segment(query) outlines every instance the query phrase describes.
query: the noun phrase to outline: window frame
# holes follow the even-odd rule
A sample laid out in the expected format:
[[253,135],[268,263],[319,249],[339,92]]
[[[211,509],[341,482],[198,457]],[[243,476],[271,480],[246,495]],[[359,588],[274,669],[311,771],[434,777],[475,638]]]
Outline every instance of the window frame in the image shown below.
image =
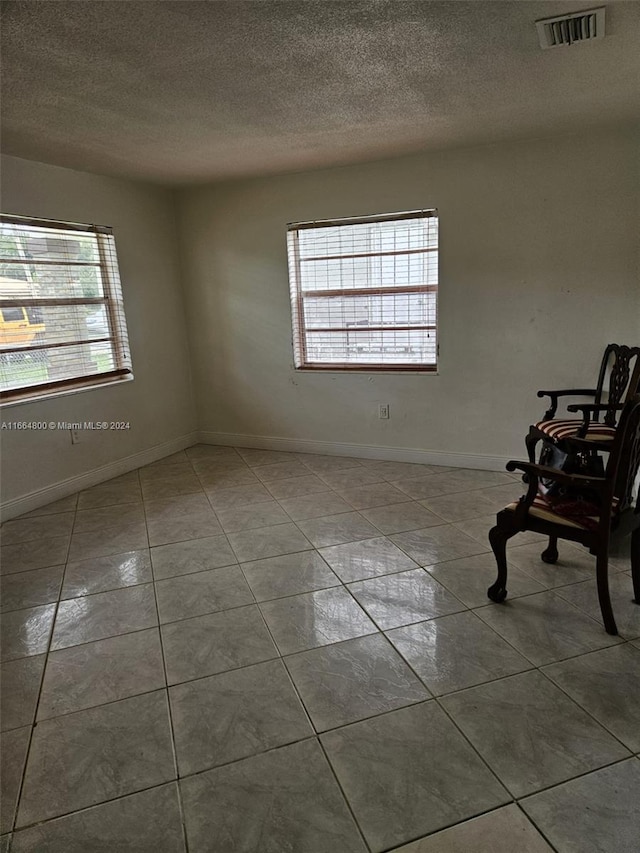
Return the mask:
[[7,389],[0,389],[0,407],[4,408],[24,403],[41,402],[48,399],[133,380],[133,374],[118,262],[112,227],[0,213],[0,223],[21,226],[26,229],[33,228],[43,228],[65,232],[76,232],[96,238],[96,245],[99,261],[82,263],[65,260],[0,258],[0,263],[21,263],[25,265],[51,264],[89,266],[97,266],[100,270],[103,293],[101,297],[29,297],[19,296],[4,299],[0,294],[0,308],[22,307],[25,312],[47,306],[54,307],[69,305],[104,305],[109,333],[97,339],[77,340],[49,344],[43,343],[3,348],[3,353],[28,352],[97,343],[109,343],[115,366],[113,370],[76,376]]
[[[439,367],[439,341],[438,308],[439,274],[437,284],[409,285],[402,287],[378,287],[321,289],[303,292],[301,285],[300,254],[298,246],[298,232],[302,230],[421,219],[435,218],[439,225],[439,214],[437,208],[374,215],[287,223],[288,272],[291,308],[292,330],[292,343],[294,354],[294,368],[298,371],[381,373],[414,373],[437,374]],[[325,329],[308,329],[304,322],[304,298],[338,296],[342,293],[354,296],[400,295],[410,293],[435,293],[435,324],[418,325],[362,326],[371,331],[396,331],[427,330],[433,332],[435,339],[435,363],[335,362],[312,362],[307,360],[307,332],[321,332]],[[363,257],[382,257],[386,255],[409,254],[432,252],[436,254],[439,273],[439,238],[436,248],[387,252],[362,253]],[[328,331],[349,333],[349,328],[331,327]]]

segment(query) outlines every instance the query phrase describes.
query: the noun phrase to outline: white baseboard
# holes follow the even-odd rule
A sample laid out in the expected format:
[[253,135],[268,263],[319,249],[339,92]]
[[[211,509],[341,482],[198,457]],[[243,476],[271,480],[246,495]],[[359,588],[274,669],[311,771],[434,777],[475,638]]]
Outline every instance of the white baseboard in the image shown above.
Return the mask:
[[470,468],[504,472],[506,464],[512,457],[493,456],[481,454],[467,454],[398,447],[328,442],[286,438],[259,436],[201,431],[198,435],[198,443],[319,454],[416,463],[452,467]]
[[0,507],[0,519],[4,521],[34,510],[60,499],[156,461],[195,444],[198,439],[197,433],[190,433],[117,460],[116,461],[4,503]]
[[457,467],[504,472],[506,464],[510,457],[502,457],[479,454],[466,454],[409,448],[330,442],[202,431],[188,434],[44,488],[4,503],[0,505],[0,520],[5,521],[106,481],[191,446],[196,443],[286,451],[416,463],[452,467]]

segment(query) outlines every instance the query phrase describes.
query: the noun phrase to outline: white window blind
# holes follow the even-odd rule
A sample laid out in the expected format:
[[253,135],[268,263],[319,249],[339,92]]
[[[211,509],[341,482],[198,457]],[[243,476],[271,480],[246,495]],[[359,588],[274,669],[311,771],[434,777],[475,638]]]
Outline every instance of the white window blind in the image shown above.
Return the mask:
[[436,210],[428,210],[349,219],[291,224],[288,229],[288,258],[293,327],[294,360],[297,368],[333,369],[400,369],[435,370],[437,364],[438,219]]
[[63,391],[131,378],[132,372],[115,244],[111,228],[0,215],[0,399],[4,402],[39,398]]

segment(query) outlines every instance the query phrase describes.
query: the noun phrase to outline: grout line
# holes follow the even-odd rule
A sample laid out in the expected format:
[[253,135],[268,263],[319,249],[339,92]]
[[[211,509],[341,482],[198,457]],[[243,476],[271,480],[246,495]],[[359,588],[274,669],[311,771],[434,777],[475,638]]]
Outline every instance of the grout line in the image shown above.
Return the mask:
[[[35,827],[44,827],[48,824],[79,814],[100,808],[100,807],[126,799],[133,796],[164,787],[175,785],[179,787],[176,779],[165,781],[138,789],[85,806],[38,821],[25,825],[13,830],[8,830],[4,835],[13,833],[12,844],[15,836]],[[85,853],[90,853],[89,849]]]
[[529,816],[523,808],[520,802],[516,801],[515,805],[526,820],[530,822],[555,853],[562,853],[562,851],[554,844],[552,842],[545,832],[541,829],[533,818]]
[[20,774],[17,794],[13,813],[8,832],[14,831],[20,809],[35,730],[37,724],[37,714],[39,707],[46,675],[50,650],[56,625],[61,593],[64,582],[74,528],[78,510],[76,505],[66,552],[66,557],[58,591],[58,599],[55,605],[46,647],[44,651],[45,656],[36,699],[33,710],[33,716],[29,725],[30,729],[27,746]]
[[[555,687],[563,693],[569,700],[592,720],[601,728],[608,733],[625,749],[629,752],[631,757],[634,754],[632,748],[625,744],[606,724],[601,721],[585,707],[578,702],[563,686],[552,679],[551,676],[540,667],[536,670],[551,683]],[[606,649],[600,649],[599,652],[606,651]],[[617,648],[617,646],[607,648]],[[549,666],[554,664],[544,665]]]
[[634,759],[634,754],[630,753],[629,755],[610,761],[598,766],[583,771],[559,782],[555,782],[518,797],[514,800],[519,805],[522,801],[570,783],[603,770],[626,762]]
[[[189,851],[187,836],[186,824],[180,787],[178,783],[179,774],[178,767],[178,760],[174,729],[172,708],[170,699],[168,681],[163,635],[160,629],[160,615],[155,582],[152,583],[155,608],[158,625],[156,629],[158,634],[165,685],[163,690],[167,711],[167,716],[170,732],[177,798],[185,853]],[[146,523],[146,507],[144,510]],[[153,569],[151,566],[152,577],[153,579]]]
[[331,762],[319,735],[316,738],[325,760],[336,783],[349,812],[364,844],[366,849],[372,853],[372,849],[365,837],[364,832],[357,819],[355,812]]
[[[519,806],[515,800],[504,804],[487,808],[453,823],[449,823],[434,830],[426,835],[419,835],[400,843],[407,846],[412,845],[426,839],[432,840],[435,835],[457,827],[512,806]],[[403,848],[398,848],[395,844],[391,847],[384,848],[380,853],[395,853]],[[470,851],[465,850],[465,853],[489,853],[491,851],[474,849],[474,851]],[[456,844],[455,850],[451,849],[452,853],[459,853],[460,847]]]

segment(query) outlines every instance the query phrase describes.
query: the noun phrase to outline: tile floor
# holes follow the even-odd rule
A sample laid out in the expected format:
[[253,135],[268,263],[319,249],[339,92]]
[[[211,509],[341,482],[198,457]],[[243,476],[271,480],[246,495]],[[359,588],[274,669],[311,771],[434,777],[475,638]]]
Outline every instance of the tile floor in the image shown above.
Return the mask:
[[488,603],[486,589],[496,574],[486,537],[497,511],[522,491],[515,476],[500,473],[225,447],[197,446],[4,524],[2,532],[2,851],[17,853],[373,853],[391,850],[404,853],[639,853],[640,838],[640,608],[633,603],[628,560],[612,559],[612,592],[621,636],[609,637],[600,624],[590,557],[579,547],[564,543],[557,567],[540,562],[540,538],[525,533],[510,546],[509,598],[503,606]]

